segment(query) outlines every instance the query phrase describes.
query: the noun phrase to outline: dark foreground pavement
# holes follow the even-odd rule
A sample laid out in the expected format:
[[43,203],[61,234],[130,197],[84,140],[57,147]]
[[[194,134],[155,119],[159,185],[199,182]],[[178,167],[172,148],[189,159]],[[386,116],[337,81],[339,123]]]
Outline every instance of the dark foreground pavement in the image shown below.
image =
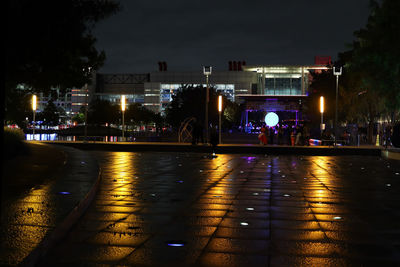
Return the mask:
[[1,205],[0,254],[0,266],[19,265],[32,265],[57,241],[63,237],[83,212],[94,195],[99,176],[99,167],[95,159],[86,152],[72,148],[48,145],[38,142],[29,143],[31,153],[9,160],[3,161]]
[[107,265],[130,266],[400,266],[400,162],[375,156],[286,156],[248,155],[219,155],[216,159],[205,158],[205,154],[187,153],[91,152],[99,161],[102,168],[102,179],[100,189],[89,209],[64,240],[54,247],[41,262],[40,266],[98,266]]

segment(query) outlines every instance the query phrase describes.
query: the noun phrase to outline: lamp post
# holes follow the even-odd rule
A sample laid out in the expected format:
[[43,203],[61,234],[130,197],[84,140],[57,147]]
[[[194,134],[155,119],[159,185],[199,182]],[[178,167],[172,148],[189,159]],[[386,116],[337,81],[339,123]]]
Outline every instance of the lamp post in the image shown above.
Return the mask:
[[209,75],[211,75],[212,69],[212,67],[210,66],[204,66],[203,68],[203,72],[206,77],[206,90],[205,109],[205,140],[206,138],[205,144],[207,144],[209,139],[208,132],[208,112],[209,94]]
[[322,140],[322,135],[323,131],[325,128],[325,126],[323,122],[324,105],[324,98],[322,95],[320,98],[320,105],[321,121],[320,128],[321,134],[321,138]]
[[35,141],[35,117],[37,106],[37,99],[36,95],[33,95],[32,98],[32,102],[33,118],[33,138]]
[[219,95],[218,99],[218,103],[219,119],[219,144],[223,143],[222,142],[221,133],[222,129],[220,128],[222,128],[221,123],[222,105],[222,95]]
[[122,141],[126,141],[124,139],[124,114],[126,106],[125,103],[126,102],[125,95],[122,95],[121,98],[121,103],[122,119]]
[[[85,117],[84,134],[84,142],[87,142],[87,121],[88,105],[88,85],[89,84],[85,83]],[[84,74],[90,74],[91,68],[92,67],[88,67],[88,72]],[[85,69],[84,70],[85,72]]]
[[338,127],[337,129],[338,119],[338,85],[339,77],[342,73],[342,67],[335,67],[334,65],[333,69],[333,73],[336,77],[336,93],[335,110],[335,121],[334,134],[335,132],[334,139],[334,144],[336,147],[337,143],[337,139],[338,131],[337,133]]

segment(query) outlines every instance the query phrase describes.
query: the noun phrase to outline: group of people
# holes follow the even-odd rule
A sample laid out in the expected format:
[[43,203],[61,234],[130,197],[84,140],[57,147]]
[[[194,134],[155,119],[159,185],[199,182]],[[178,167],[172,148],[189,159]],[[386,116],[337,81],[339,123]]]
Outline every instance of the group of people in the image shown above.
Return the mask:
[[274,127],[270,127],[263,125],[260,130],[258,137],[259,141],[261,145],[273,144],[282,145],[293,145],[291,146],[300,145],[309,145],[310,133],[309,128],[305,125],[296,125],[292,126],[288,125],[278,125]]

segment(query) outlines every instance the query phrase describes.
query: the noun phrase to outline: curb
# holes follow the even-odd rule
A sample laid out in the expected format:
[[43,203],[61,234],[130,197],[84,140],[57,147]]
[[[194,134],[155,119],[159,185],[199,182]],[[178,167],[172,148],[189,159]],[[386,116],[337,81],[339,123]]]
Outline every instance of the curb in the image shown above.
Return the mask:
[[47,253],[51,247],[58,243],[61,239],[65,237],[68,232],[72,227],[84,213],[89,206],[93,200],[98,190],[100,184],[101,178],[101,169],[100,167],[97,176],[96,181],[93,185],[90,190],[85,196],[72,210],[66,217],[63,221],[58,224],[53,231],[42,240],[39,244],[19,265],[20,266],[34,267]]
[[398,152],[396,152],[388,150],[382,150],[381,153],[382,157],[384,157],[388,159],[399,160],[400,160],[400,153]]

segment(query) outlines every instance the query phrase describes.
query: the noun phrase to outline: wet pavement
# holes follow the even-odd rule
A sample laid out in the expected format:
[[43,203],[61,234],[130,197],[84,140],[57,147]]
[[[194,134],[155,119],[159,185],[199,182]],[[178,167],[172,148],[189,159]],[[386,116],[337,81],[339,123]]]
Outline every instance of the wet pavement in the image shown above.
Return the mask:
[[[92,191],[99,175],[99,167],[96,160],[86,152],[71,148],[45,145],[37,143],[41,148],[31,155],[23,157],[24,161],[7,161],[5,168],[9,168],[13,164],[17,166],[10,171],[3,173],[4,184],[2,189],[0,241],[0,266],[12,266],[21,264],[28,265],[34,264],[37,260],[55,241],[60,239],[77,220],[89,203],[88,193]],[[51,172],[42,171],[52,164],[58,166]],[[66,157],[60,162],[61,166],[57,165],[56,159],[62,153]],[[25,191],[24,187],[26,183],[33,187]],[[44,157],[46,161],[40,160],[35,157]],[[39,179],[35,176],[47,176]]]
[[91,266],[96,265],[141,266],[377,266],[400,266],[400,162],[373,156],[314,156],[220,155],[213,159],[207,158],[206,154],[188,153],[90,152],[98,159],[102,169],[102,179],[99,191],[89,209],[64,240],[54,247],[41,262],[39,266]]
[[[290,155],[301,155],[324,156],[348,155],[377,156],[381,156],[383,147],[370,145],[364,146],[300,146],[276,145],[242,144],[232,144],[224,143],[219,145],[215,148],[215,152],[219,154],[251,154]],[[164,142],[114,142],[92,141],[85,142],[81,141],[41,141],[50,144],[55,144],[77,148],[82,150],[101,151],[126,152],[165,152],[188,153],[194,152],[199,153],[212,153],[212,146],[203,144],[193,145],[190,143]]]

